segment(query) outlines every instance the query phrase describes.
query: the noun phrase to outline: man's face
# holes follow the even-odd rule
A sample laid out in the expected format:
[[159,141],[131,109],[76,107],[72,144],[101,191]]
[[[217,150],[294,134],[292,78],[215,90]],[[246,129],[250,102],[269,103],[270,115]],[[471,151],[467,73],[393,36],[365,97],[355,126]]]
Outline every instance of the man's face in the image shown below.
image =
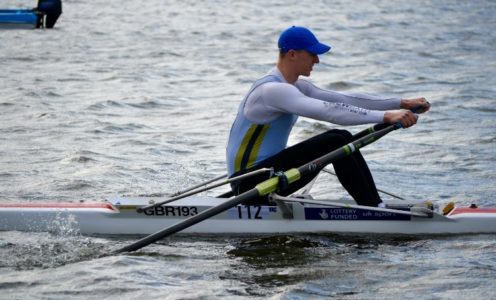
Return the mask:
[[297,64],[296,63],[297,70],[299,75],[308,76],[310,76],[310,74],[313,68],[313,65],[319,63],[319,60],[318,55],[313,54],[305,50],[297,50],[295,55]]

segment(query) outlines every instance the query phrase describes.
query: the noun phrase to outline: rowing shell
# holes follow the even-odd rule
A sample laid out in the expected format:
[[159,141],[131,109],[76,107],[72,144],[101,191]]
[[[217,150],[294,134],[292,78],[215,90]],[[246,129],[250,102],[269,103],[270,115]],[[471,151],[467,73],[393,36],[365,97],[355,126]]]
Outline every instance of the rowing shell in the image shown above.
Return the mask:
[[[389,234],[453,234],[476,233],[496,233],[496,208],[454,207],[447,215],[434,211],[424,215],[416,215],[396,210],[361,207],[336,207],[312,203],[302,202],[284,202],[283,206],[251,206],[239,205],[191,227],[183,231],[190,233],[243,234],[304,232],[309,233],[366,233]],[[59,203],[0,203],[0,231],[55,231],[68,224],[83,234],[121,235],[126,234],[149,234],[182,221],[222,202],[226,199],[201,196],[192,196],[167,205],[150,208],[141,213],[137,213],[137,208],[160,202],[162,198],[133,198],[119,197],[109,198],[105,202]],[[288,216],[288,209],[292,213]]]

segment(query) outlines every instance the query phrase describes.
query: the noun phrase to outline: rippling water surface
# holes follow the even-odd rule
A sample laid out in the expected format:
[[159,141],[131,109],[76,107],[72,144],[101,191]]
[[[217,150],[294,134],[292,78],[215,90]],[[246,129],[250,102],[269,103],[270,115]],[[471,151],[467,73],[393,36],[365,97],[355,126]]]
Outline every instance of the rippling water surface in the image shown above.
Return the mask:
[[[496,30],[496,4],[492,1],[317,1],[305,3],[298,1],[92,1],[64,0],[64,12],[53,30],[0,30],[0,201],[55,201],[100,200],[112,194],[136,195],[161,194],[176,191],[224,173],[224,146],[238,104],[252,81],[272,67],[276,59],[276,43],[279,31],[293,24],[308,26],[333,48],[314,69],[312,80],[320,86],[341,91],[356,91],[405,97],[424,96],[432,102],[432,110],[412,129],[397,131],[363,150],[380,188],[409,198],[438,200],[441,205],[452,200],[463,204],[496,205]],[[496,237],[488,235],[444,237],[388,237],[316,235],[260,236],[175,236],[130,255],[105,255],[111,250],[134,241],[137,237],[80,237],[70,219],[60,219],[51,233],[0,232],[0,299],[88,299],[148,297],[152,299],[241,298],[438,299],[495,298],[494,283],[496,276]],[[333,126],[301,118],[293,133],[292,144]],[[315,188],[318,195],[344,196],[337,183],[324,175]],[[2,0],[1,8],[35,6],[28,1]]]

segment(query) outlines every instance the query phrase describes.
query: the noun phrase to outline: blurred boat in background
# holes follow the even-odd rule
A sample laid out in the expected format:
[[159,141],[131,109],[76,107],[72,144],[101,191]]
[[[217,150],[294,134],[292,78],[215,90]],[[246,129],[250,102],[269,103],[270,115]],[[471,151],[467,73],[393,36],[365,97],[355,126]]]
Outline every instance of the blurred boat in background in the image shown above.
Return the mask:
[[53,28],[59,17],[62,13],[62,4],[61,0],[38,0],[38,4],[36,8],[30,9],[0,9],[0,29],[21,29],[44,28]]

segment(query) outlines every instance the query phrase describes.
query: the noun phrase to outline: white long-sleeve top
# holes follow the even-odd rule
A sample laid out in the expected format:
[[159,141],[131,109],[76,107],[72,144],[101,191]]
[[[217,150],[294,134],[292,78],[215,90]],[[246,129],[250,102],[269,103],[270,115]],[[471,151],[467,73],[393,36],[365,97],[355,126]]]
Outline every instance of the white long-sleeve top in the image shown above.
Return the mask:
[[283,150],[287,145],[288,138],[292,128],[298,116],[302,116],[342,125],[353,125],[383,122],[385,110],[396,109],[400,108],[400,99],[394,98],[384,98],[361,94],[350,94],[321,89],[304,79],[298,79],[294,85],[288,83],[278,69],[274,68],[265,76],[255,82],[239,106],[238,113],[231,129],[226,151],[228,170],[229,175],[247,168],[251,168],[259,162]]
[[276,67],[267,74],[276,76],[281,82],[269,82],[262,85],[249,94],[244,107],[244,116],[255,123],[267,123],[275,119],[282,114],[291,114],[329,122],[340,125],[354,125],[383,122],[385,110],[397,109],[400,108],[400,99],[396,98],[387,98],[355,93],[345,93],[322,89],[316,86],[309,81],[304,79],[298,79],[294,85],[287,83],[283,76]]

